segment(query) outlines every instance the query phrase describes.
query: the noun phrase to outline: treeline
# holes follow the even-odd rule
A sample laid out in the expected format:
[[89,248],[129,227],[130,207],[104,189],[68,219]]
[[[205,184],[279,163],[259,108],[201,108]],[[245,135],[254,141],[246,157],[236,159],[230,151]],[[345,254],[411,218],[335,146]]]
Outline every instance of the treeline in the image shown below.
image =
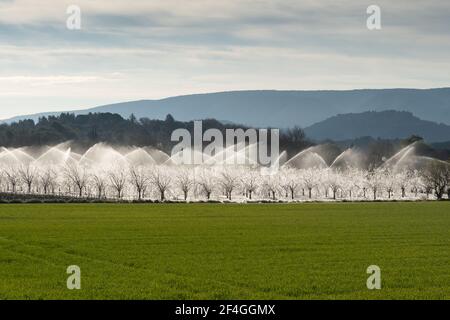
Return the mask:
[[[141,146],[152,146],[166,152],[170,152],[176,142],[171,141],[171,133],[177,129],[187,129],[193,134],[194,122],[184,122],[176,121],[171,115],[167,115],[166,120],[154,120],[146,118],[137,119],[133,114],[127,120],[117,114],[107,113],[92,113],[85,115],[76,115],[69,113],[63,113],[58,116],[41,117],[36,123],[32,120],[24,120],[14,123],[0,125],[0,146],[7,147],[15,147],[53,145],[68,141],[76,142],[81,148],[87,148],[99,142],[104,142],[114,145]],[[313,144],[306,138],[302,128],[293,128],[283,131],[280,137],[280,148],[293,154]],[[233,124],[225,124],[213,119],[202,120],[204,131],[213,128],[218,129],[223,132],[227,129],[234,129],[238,128],[249,129],[244,126]]]

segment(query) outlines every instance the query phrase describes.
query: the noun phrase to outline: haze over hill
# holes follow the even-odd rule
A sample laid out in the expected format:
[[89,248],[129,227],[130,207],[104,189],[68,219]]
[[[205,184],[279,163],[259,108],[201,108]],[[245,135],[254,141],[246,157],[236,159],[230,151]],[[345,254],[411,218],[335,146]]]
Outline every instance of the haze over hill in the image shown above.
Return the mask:
[[[240,91],[190,95],[174,97],[158,100],[147,100],[127,102],[74,111],[75,114],[86,114],[90,112],[106,112],[117,113],[126,118],[133,113],[137,118],[146,117],[153,119],[164,119],[167,114],[172,114],[177,120],[184,121],[209,118],[220,119],[257,127],[276,127],[285,128],[297,125],[305,127],[339,114],[389,110],[408,111],[422,119],[436,122],[450,124],[450,88],[434,89],[373,89],[342,91]],[[16,117],[4,121],[8,123],[24,119],[32,119],[36,120],[43,115],[52,115],[60,113],[43,113],[33,115]]]

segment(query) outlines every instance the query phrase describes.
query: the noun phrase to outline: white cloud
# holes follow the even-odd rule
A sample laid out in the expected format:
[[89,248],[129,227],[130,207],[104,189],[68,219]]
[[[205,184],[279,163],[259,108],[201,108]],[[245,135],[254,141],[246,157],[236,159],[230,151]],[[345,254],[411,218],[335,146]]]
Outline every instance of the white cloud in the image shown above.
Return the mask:
[[[30,100],[35,112],[53,108],[71,109],[124,100],[155,98],[182,94],[241,89],[344,89],[368,87],[421,87],[448,86],[450,42],[450,5],[447,0],[415,1],[376,1],[381,8],[383,29],[379,32],[370,32],[365,28],[366,8],[373,1],[359,0],[229,0],[225,1],[209,0],[57,0],[16,0],[12,1],[0,1],[0,102],[2,106],[0,117],[10,112],[21,113],[30,111]],[[82,30],[78,32],[65,29],[66,9],[69,4],[76,4],[82,8]]]

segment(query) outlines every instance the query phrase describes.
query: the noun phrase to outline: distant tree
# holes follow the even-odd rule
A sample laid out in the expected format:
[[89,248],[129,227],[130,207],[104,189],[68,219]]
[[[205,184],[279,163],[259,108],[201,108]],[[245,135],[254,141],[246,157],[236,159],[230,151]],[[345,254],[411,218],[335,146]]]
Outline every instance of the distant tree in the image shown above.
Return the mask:
[[393,195],[395,187],[398,182],[396,179],[397,176],[393,174],[392,170],[386,169],[382,172],[383,178],[382,176],[383,182],[383,187],[384,185],[386,191],[388,194],[388,199],[391,199],[392,194]]
[[132,113],[129,118],[129,121],[133,124],[137,124],[138,122],[138,121],[135,115]]
[[380,169],[371,169],[371,170],[367,172],[366,178],[366,182],[369,188],[372,190],[373,194],[373,200],[377,200],[377,195],[379,191],[383,186],[384,171]]
[[20,166],[18,171],[20,178],[22,181],[27,187],[27,192],[31,194],[32,188],[32,186],[38,176],[37,170],[34,166],[28,165],[24,165]]
[[53,193],[56,179],[57,179],[57,174],[55,170],[51,167],[45,167],[47,168],[43,168],[39,174],[39,180],[44,192],[44,194],[48,194],[50,191],[50,189]]
[[191,189],[194,185],[194,183],[193,176],[191,171],[187,169],[180,169],[177,175],[177,184],[182,192],[184,197],[185,202],[188,198],[188,194]]
[[176,122],[175,121],[174,117],[170,114],[168,114],[165,119],[165,122],[172,123]]
[[232,194],[233,190],[237,187],[238,183],[238,177],[230,170],[224,170],[221,174],[219,180],[219,182],[223,189],[226,195],[229,200],[232,200]]
[[11,189],[12,193],[16,193],[17,189],[17,186],[20,181],[19,174],[17,168],[14,166],[12,166],[7,169],[3,171],[3,172],[6,177],[7,181],[11,187]]
[[150,178],[146,170],[147,169],[142,166],[131,166],[130,169],[130,181],[131,183],[134,187],[138,195],[138,200],[141,200],[147,188]]
[[409,137],[410,138],[405,139],[405,144],[408,145],[409,145],[418,141],[422,141],[425,140],[421,137],[416,135],[413,135]]
[[166,197],[166,193],[170,187],[172,182],[172,178],[171,177],[167,171],[167,169],[155,167],[152,171],[151,174],[151,181],[158,191],[159,191],[160,195],[160,199],[161,201],[165,201]]
[[287,151],[291,156],[306,148],[313,144],[307,139],[304,131],[300,127],[296,126],[285,130],[281,131],[279,141],[279,142],[282,149]]
[[77,187],[78,191],[78,194],[80,198],[83,196],[83,192],[87,185],[89,181],[89,174],[86,169],[85,167],[79,165],[73,164],[67,164],[64,168],[64,174],[66,178],[66,180],[70,182]]
[[127,176],[124,169],[118,166],[116,166],[108,171],[108,175],[110,183],[110,186],[115,190],[117,195],[117,199],[122,199],[124,190],[126,186],[127,178]]
[[276,197],[280,187],[280,180],[278,175],[269,175],[265,177],[264,181],[264,185],[263,189],[267,194],[268,192],[269,198],[272,198],[272,200],[276,200]]
[[337,192],[341,189],[341,173],[337,173],[333,171],[329,171],[327,176],[326,177],[326,182],[331,190],[333,194],[333,199],[336,200],[336,196]]
[[442,199],[442,198],[448,187],[450,182],[450,166],[448,163],[439,161],[434,159],[430,164],[423,172],[423,177],[426,187],[434,191],[434,193],[438,200]]
[[106,186],[107,185],[104,172],[99,171],[101,172],[97,172],[92,175],[92,179],[94,186],[96,190],[97,198],[100,199],[104,197],[105,196]]
[[246,172],[241,179],[241,182],[244,188],[247,197],[251,200],[254,193],[257,189],[260,182],[260,175],[258,171],[257,170],[259,169],[253,169]]
[[304,143],[306,138],[305,131],[304,133],[303,129],[297,126],[295,126],[292,128],[287,129],[284,135],[288,141],[294,144]]
[[216,185],[216,177],[212,174],[211,170],[208,170],[204,169],[204,170],[200,172],[198,181],[197,183],[199,187],[201,192],[205,195],[207,200],[210,200],[212,194]]
[[311,169],[307,169],[302,172],[302,178],[304,186],[307,188],[308,192],[308,198],[311,199],[312,197],[312,191],[318,184],[318,179],[319,177],[317,173],[317,170]]

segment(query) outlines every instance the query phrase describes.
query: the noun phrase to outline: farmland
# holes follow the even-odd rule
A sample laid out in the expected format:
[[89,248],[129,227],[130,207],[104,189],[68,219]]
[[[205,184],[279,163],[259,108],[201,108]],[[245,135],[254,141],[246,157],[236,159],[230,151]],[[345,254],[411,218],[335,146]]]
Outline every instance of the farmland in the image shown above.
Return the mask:
[[[374,202],[369,203],[239,204],[19,204],[0,205],[0,299],[450,299],[450,202]],[[381,268],[382,290],[368,290],[366,286],[366,268],[374,264]],[[66,268],[75,264],[81,268],[81,290],[68,290]]]

